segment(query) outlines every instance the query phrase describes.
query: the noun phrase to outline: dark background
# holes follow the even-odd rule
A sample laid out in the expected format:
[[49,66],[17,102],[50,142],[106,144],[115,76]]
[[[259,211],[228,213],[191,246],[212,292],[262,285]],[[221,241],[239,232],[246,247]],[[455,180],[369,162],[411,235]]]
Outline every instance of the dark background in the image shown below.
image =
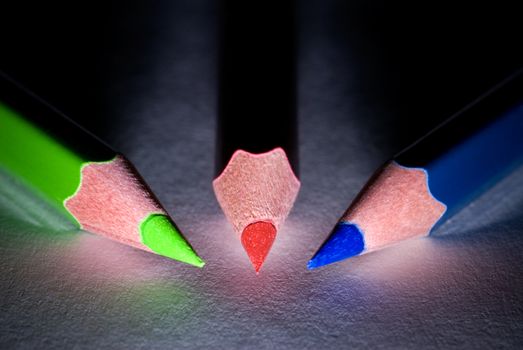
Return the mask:
[[436,232],[442,237],[418,240],[310,273],[304,269],[307,261],[375,167],[523,64],[521,16],[516,2],[490,2],[297,1],[297,102],[302,189],[295,207],[259,276],[254,274],[229,224],[224,219],[212,194],[218,97],[218,2],[211,1],[31,2],[17,1],[0,4],[0,67],[130,158],[208,265],[201,271],[86,234],[49,232],[37,227],[20,225],[11,217],[0,219],[1,251],[0,345],[11,347],[196,347],[309,348],[342,346],[383,348],[517,347],[523,345],[522,253],[522,175],[520,170]]
[[[383,151],[388,154],[406,145],[523,64],[523,51],[519,45],[522,32],[517,1],[484,2],[464,1],[411,2],[369,1],[299,1],[297,5],[298,61],[302,80],[310,55],[326,55],[324,66],[315,68],[332,72],[333,105],[339,102],[335,99],[348,99],[372,109],[374,113],[361,121],[362,127],[371,127],[377,123],[389,125],[390,135],[384,136]],[[22,82],[101,137],[108,139],[118,130],[114,126],[127,119],[120,109],[132,100],[150,98],[150,90],[162,80],[162,88],[176,96],[182,88],[187,95],[194,84],[215,84],[217,76],[219,1],[132,1],[105,1],[101,4],[86,3],[17,1],[1,4],[1,10],[5,18],[0,24],[2,44],[1,69]],[[197,76],[190,64],[181,67],[183,59],[191,55],[208,57],[207,76]],[[271,5],[278,14],[278,6],[257,2],[266,15]],[[268,17],[265,30],[271,34],[271,21]],[[245,13],[245,18],[256,17],[256,13]],[[359,117],[347,112],[347,119]],[[200,103],[217,103],[213,100]]]

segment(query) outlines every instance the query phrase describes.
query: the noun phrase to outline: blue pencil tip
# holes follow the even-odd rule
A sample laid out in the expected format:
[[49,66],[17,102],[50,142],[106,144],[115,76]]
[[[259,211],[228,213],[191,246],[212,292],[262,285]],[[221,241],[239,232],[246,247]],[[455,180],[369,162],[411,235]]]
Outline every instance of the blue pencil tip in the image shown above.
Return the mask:
[[308,263],[307,268],[311,270],[322,266],[346,259],[347,258],[358,255],[364,250],[364,244],[362,232],[360,230],[356,225],[343,222],[339,222],[327,240],[320,248]]

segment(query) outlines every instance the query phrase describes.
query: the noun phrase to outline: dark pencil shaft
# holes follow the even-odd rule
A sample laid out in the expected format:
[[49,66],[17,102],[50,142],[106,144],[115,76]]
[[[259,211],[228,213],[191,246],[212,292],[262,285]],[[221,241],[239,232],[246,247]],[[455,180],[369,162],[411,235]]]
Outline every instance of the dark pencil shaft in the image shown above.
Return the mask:
[[450,118],[440,126],[394,157],[394,159],[404,166],[415,167],[424,167],[428,164],[446,153],[464,140],[486,127],[506,112],[523,102],[523,69],[506,82],[484,96]]
[[260,153],[272,150],[276,147],[282,147],[286,152],[295,172],[297,171],[296,143],[295,40],[294,1],[270,1],[260,2],[227,0],[222,2],[220,29],[220,41],[218,151],[217,173],[221,172],[235,151],[241,149],[254,153]]
[[89,161],[106,161],[112,159],[116,154],[116,152],[81,127],[39,98],[0,72],[0,102],[5,104],[16,111],[27,120],[36,126],[41,130],[47,133],[74,152],[83,158]]

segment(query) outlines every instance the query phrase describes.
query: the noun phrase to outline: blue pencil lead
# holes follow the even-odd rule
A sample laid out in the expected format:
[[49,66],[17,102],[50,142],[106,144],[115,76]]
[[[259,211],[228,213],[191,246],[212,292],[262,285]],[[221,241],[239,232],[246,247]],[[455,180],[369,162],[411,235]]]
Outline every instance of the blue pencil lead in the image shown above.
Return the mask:
[[308,269],[313,269],[358,255],[364,250],[364,246],[363,235],[357,226],[349,223],[342,222],[337,224],[333,231],[325,243],[320,248],[313,257],[307,264]]

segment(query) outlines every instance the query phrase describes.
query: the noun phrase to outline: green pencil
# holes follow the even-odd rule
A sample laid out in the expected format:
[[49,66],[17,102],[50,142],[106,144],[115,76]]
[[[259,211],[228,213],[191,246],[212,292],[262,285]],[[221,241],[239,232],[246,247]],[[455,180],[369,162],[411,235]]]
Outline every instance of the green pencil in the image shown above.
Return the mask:
[[149,189],[132,164],[122,155],[116,152],[44,102],[0,73],[0,167],[21,182],[67,217],[80,228],[132,246],[200,267],[205,265],[184,238],[172,220]]

